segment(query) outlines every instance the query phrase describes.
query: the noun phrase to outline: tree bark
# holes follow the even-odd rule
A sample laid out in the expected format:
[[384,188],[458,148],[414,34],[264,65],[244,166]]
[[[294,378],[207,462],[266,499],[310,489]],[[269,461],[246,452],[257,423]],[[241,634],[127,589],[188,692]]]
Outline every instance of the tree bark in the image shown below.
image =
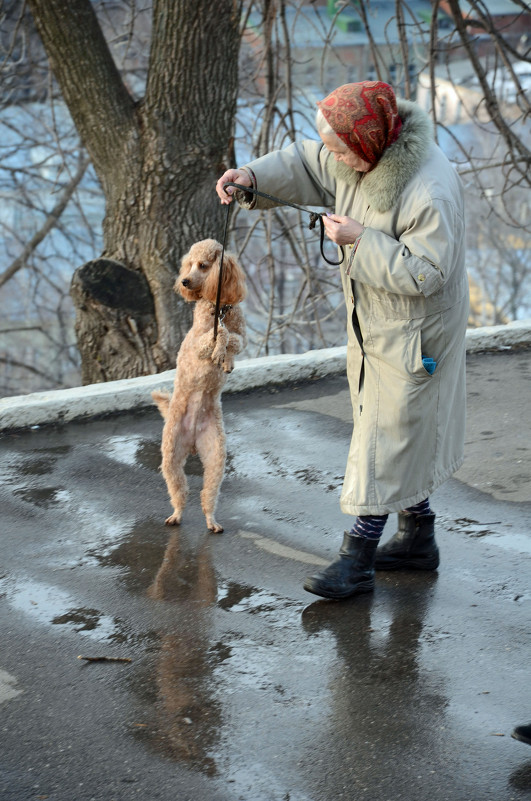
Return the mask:
[[[94,166],[105,197],[102,258],[75,270],[71,292],[76,308],[76,330],[82,362],[82,383],[97,382],[161,371],[172,367],[180,344],[191,322],[191,309],[172,291],[182,256],[197,239],[219,238],[223,229],[223,213],[214,191],[215,179],[233,162],[232,138],[238,83],[238,59],[241,0],[218,0],[214,10],[212,0],[154,0],[152,36],[145,98],[137,104],[127,91],[106,42],[90,0],[29,0],[29,5],[63,97]],[[138,273],[137,289],[151,298],[137,309],[131,302],[132,273]]]

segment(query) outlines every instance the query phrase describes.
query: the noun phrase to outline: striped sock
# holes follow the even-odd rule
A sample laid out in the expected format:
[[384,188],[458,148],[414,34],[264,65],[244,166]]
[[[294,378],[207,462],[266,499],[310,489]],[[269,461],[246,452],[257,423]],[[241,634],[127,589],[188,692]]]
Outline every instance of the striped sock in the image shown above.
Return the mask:
[[429,496],[426,499],[415,505],[407,508],[404,511],[411,514],[420,515],[428,515],[433,513],[430,507]]
[[371,540],[379,540],[384,528],[388,515],[379,515],[359,516],[357,517],[353,526],[349,533],[353,536],[357,536]]

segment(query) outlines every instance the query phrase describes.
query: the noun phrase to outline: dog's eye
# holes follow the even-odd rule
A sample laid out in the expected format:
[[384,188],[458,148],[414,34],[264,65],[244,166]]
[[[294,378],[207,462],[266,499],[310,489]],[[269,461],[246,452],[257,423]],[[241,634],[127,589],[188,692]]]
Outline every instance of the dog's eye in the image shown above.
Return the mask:
[[201,270],[207,270],[209,269],[209,265],[205,263],[199,263],[198,268]]

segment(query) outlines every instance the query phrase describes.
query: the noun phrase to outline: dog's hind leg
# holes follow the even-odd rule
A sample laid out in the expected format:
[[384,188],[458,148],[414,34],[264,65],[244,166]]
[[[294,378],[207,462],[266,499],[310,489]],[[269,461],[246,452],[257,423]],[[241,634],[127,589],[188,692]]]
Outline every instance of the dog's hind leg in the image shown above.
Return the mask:
[[225,445],[225,436],[222,419],[214,416],[209,418],[207,425],[197,438],[196,443],[197,451],[203,465],[203,488],[201,492],[201,505],[205,515],[208,529],[216,533],[222,533],[223,527],[214,519],[215,511],[220,487],[224,474],[226,454]]
[[162,462],[161,469],[163,474],[174,511],[165,521],[166,525],[179,525],[181,520],[188,493],[188,484],[184,469],[184,465],[189,451],[175,436],[174,426],[167,424],[164,429],[162,439]]

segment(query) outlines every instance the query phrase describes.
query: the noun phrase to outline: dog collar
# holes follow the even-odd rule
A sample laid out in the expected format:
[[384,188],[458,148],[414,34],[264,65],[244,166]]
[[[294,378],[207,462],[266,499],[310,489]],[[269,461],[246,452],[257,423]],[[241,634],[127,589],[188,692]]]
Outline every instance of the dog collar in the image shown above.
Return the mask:
[[[227,313],[233,308],[232,304],[226,304],[220,308],[219,317],[219,321],[222,322]],[[215,309],[216,308],[212,309],[211,314],[214,315],[215,313]]]

